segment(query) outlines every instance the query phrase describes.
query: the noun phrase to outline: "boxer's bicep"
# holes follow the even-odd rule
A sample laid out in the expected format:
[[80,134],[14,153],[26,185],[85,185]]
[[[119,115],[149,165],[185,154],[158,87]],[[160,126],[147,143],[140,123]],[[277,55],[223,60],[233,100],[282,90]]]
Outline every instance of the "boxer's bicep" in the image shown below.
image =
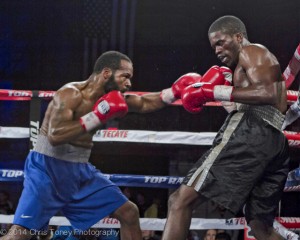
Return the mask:
[[57,124],[72,120],[74,111],[73,110],[66,101],[56,101],[58,102],[54,102],[53,107],[52,116],[51,114],[50,122],[53,125],[57,125]]
[[71,90],[64,90],[60,92],[59,92],[54,96],[52,105],[51,114],[49,120],[49,126],[48,130],[50,135],[57,134],[61,133],[62,134],[67,131],[68,131],[69,127],[73,129],[75,125],[76,125],[80,126],[79,121],[75,119],[74,118],[74,114],[78,106],[82,100],[82,99],[81,95]]
[[246,49],[240,53],[239,60],[239,64],[245,72],[246,77],[240,76],[245,80],[239,81],[245,85],[245,87],[236,88],[233,94],[235,101],[238,102],[248,104],[276,104],[278,97],[278,79],[280,76],[280,68],[278,64],[277,60],[270,52],[265,49],[254,47]]

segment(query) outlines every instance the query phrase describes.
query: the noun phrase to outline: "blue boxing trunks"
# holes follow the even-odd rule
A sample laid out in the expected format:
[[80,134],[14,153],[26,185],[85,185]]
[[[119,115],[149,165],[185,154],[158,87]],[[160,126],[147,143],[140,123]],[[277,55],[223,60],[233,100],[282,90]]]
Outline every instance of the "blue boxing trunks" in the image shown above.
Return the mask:
[[259,219],[266,222],[267,224],[272,225],[283,190],[289,169],[288,165],[289,161],[289,146],[286,138],[280,129],[284,120],[284,116],[278,110],[271,106],[257,106],[241,105],[238,111],[235,111],[229,114],[224,124],[214,140],[212,148],[203,155],[189,172],[182,183],[188,186],[192,186],[201,195],[228,209],[235,214],[246,204],[245,213],[246,220]]
[[104,217],[112,213],[121,206],[128,200],[122,193],[120,189],[91,164],[87,162],[89,157],[90,150],[71,146],[61,146],[57,149],[49,144],[45,136],[39,135],[38,142],[34,150],[30,152],[26,160],[24,172],[25,177],[24,182],[24,188],[15,215],[13,223],[29,229],[38,230],[46,230],[51,217],[60,212],[70,221],[74,230],[86,230],[96,223]]

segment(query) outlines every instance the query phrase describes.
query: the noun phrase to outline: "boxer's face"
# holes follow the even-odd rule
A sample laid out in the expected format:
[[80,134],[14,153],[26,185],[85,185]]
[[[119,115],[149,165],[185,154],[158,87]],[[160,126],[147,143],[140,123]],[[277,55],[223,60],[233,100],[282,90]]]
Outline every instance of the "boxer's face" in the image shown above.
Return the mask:
[[112,74],[107,81],[104,86],[104,90],[106,94],[107,93],[114,90],[119,90],[117,83],[116,85],[114,74]]
[[133,68],[132,63],[124,60],[121,60],[120,69],[117,70],[112,74],[114,79],[113,79],[119,91],[123,92],[123,93],[127,91],[131,88],[131,79],[133,75]]
[[238,35],[234,35],[232,36],[221,31],[217,31],[209,34],[209,40],[212,47],[216,54],[218,59],[223,63],[228,66],[231,67],[235,66],[238,62],[239,50],[240,52],[241,46],[239,40]]
[[113,71],[107,67],[103,74],[106,75],[107,80],[106,81],[104,85],[104,89],[105,93],[107,93],[114,90],[120,91],[123,93],[127,91],[131,88],[131,79],[133,75],[133,68],[132,63],[124,60],[121,60],[120,67],[118,70]]

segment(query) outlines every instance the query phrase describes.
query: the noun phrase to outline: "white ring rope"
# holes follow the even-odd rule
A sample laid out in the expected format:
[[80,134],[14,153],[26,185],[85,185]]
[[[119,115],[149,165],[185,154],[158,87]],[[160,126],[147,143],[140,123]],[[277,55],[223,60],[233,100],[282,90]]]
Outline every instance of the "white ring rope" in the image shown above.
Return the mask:
[[[215,132],[192,132],[170,131],[156,131],[134,130],[111,130],[107,129],[105,130],[99,130],[93,137],[93,142],[132,142],[145,143],[168,144],[175,144],[198,145],[211,145],[217,133]],[[6,127],[0,126],[0,138],[30,138],[36,138],[37,134],[30,133],[30,129],[22,127]],[[300,133],[296,132],[288,131],[283,131],[287,138],[289,143],[289,147],[300,147]]]
[[[218,219],[196,218],[192,218],[190,229],[192,230],[215,229],[222,229],[239,230],[244,229],[245,223],[245,218],[241,217],[242,218]],[[140,218],[140,222],[142,230],[155,230],[162,231],[165,224],[166,220],[165,218],[161,219],[155,218]],[[300,218],[294,217],[281,217],[276,219],[274,223],[277,227],[278,222],[285,227],[295,230],[300,230]],[[120,228],[120,224],[118,220],[113,218],[104,218],[91,227],[96,228]],[[56,216],[52,217],[49,224],[55,226],[72,226],[66,217]],[[14,215],[0,215],[0,223],[12,224]]]

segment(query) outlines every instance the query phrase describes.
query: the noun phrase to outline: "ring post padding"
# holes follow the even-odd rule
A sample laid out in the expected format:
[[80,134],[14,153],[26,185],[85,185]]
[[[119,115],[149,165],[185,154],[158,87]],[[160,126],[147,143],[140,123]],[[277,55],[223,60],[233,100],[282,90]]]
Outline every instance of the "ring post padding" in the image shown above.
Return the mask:
[[32,91],[32,96],[30,102],[30,139],[29,150],[32,150],[34,147],[36,143],[40,125],[41,111],[41,104],[42,98],[39,98],[39,91]]

